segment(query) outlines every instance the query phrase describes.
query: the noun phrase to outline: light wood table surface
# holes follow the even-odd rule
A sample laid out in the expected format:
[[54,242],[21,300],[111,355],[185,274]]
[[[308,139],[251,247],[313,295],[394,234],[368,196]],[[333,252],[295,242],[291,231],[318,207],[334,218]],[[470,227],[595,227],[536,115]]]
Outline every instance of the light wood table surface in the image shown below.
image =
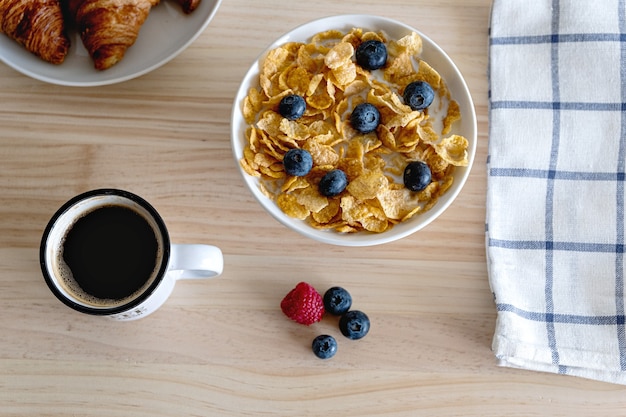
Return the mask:
[[[490,348],[496,314],[488,283],[484,247],[484,227],[488,128],[487,83],[489,0],[314,1],[310,2],[224,0],[211,25],[190,47],[170,63],[143,77],[116,85],[90,88],[61,87],[36,81],[0,64],[0,415],[5,416],[323,416],[626,416],[626,388],[582,379],[498,367]],[[465,76],[476,105],[479,127],[478,151],[472,173],[462,193],[446,213],[422,231],[401,241],[371,248],[340,248],[317,243],[290,231],[266,214],[244,186],[231,153],[229,131],[230,110],[239,82],[256,56],[283,32],[312,19],[340,13],[377,14],[402,21],[421,30],[447,51]],[[167,303],[151,317],[123,324],[74,312],[55,299],[43,281],[38,262],[38,249],[42,231],[53,212],[74,194],[100,187],[123,188],[141,195],[161,211],[175,243],[213,243],[224,251],[225,271],[216,280],[179,282]],[[369,335],[358,342],[342,338],[332,318],[307,328],[289,321],[278,308],[283,295],[302,279],[323,290],[333,285],[345,286],[354,296],[354,307],[367,312],[373,322]],[[322,332],[338,336],[339,350],[333,360],[318,360],[310,350],[311,339]]]

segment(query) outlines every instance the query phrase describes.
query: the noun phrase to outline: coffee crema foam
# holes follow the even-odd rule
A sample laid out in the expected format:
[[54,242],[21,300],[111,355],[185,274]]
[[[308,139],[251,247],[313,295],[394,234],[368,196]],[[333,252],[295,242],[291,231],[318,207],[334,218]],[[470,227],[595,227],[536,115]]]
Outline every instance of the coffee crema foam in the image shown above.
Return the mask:
[[125,305],[136,299],[147,290],[155,280],[163,260],[163,244],[162,240],[158,238],[158,228],[147,218],[132,207],[124,205],[117,206],[124,207],[133,211],[144,219],[151,227],[154,233],[157,244],[157,249],[154,268],[146,282],[137,290],[131,294],[125,297],[117,299],[96,297],[83,290],[74,277],[71,269],[64,259],[64,249],[67,236],[78,221],[94,211],[110,205],[102,206],[97,206],[78,217],[68,226],[62,238],[57,245],[56,255],[53,260],[53,269],[55,274],[58,278],[58,283],[74,302],[90,307],[99,308],[113,308]]

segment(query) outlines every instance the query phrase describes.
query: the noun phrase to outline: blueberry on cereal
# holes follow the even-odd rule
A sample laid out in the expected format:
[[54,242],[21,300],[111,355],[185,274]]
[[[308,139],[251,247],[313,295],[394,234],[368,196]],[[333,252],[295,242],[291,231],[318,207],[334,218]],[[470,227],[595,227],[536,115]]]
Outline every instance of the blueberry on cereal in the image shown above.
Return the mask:
[[324,175],[320,181],[319,186],[319,190],[321,194],[327,197],[332,197],[337,195],[344,191],[348,183],[348,181],[345,173],[339,169],[335,169],[328,172]]
[[280,115],[290,120],[295,120],[300,118],[304,113],[306,109],[306,104],[304,98],[298,95],[294,94],[290,94],[282,98],[279,104],[278,108]]
[[429,185],[431,181],[431,171],[429,166],[425,163],[421,161],[412,161],[405,167],[403,178],[405,187],[412,191],[421,191]]
[[288,150],[283,158],[283,164],[286,173],[293,176],[304,176],[309,173],[313,165],[313,160],[311,154],[306,150],[298,148]]
[[357,48],[355,53],[357,64],[367,70],[374,70],[382,68],[386,63],[388,54],[387,53],[387,48],[383,42],[376,40],[368,40],[361,43]]
[[434,92],[431,86],[427,82],[421,81],[416,81],[407,85],[404,91],[403,96],[405,104],[409,105],[412,110],[422,110],[428,108],[431,104],[434,98]]
[[364,134],[372,132],[377,128],[380,122],[380,113],[376,107],[369,103],[361,103],[354,108],[351,115],[350,120],[352,127],[359,132]]

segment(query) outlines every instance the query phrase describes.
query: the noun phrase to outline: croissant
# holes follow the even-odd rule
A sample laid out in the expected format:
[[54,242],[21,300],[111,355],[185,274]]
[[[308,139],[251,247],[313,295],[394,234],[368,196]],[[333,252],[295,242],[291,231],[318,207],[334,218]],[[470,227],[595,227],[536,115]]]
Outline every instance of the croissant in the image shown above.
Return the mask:
[[59,64],[63,62],[68,52],[70,41],[66,34],[62,11],[59,0],[0,0],[0,31],[16,41],[32,53],[53,64]]
[[201,1],[202,0],[176,0],[177,3],[181,6],[184,13],[188,14],[192,12],[197,8]]
[[152,7],[158,4],[159,0],[68,0],[67,6],[70,19],[74,22],[84,45],[94,62],[95,68],[99,70],[107,69],[119,62],[123,57],[128,48],[135,43],[141,27],[147,18]]

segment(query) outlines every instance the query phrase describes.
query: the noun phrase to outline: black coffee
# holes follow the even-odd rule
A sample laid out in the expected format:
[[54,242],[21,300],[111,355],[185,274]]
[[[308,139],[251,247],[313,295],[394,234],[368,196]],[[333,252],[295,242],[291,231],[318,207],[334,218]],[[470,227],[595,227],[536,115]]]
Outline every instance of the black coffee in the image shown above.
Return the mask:
[[63,245],[63,259],[69,268],[75,282],[89,299],[112,300],[120,300],[132,295],[140,289],[152,276],[159,258],[159,246],[153,229],[144,217],[128,207],[115,205],[101,206],[78,219],[68,232]]

